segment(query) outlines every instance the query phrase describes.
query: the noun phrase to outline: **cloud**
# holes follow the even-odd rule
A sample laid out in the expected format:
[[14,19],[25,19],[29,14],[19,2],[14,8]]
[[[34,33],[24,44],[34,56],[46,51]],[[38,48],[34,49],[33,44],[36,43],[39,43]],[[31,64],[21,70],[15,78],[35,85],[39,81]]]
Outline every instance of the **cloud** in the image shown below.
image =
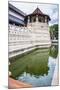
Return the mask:
[[21,10],[27,14],[32,13],[37,7],[38,6],[41,11],[46,14],[50,16],[51,20],[49,23],[49,25],[51,25],[57,23],[58,23],[58,5],[56,4],[44,4],[40,3],[42,4],[38,3],[28,3],[14,2],[9,2],[16,7]]
[[57,5],[53,7],[51,15],[50,14],[51,19],[50,23],[51,25],[56,24],[58,24],[59,18],[58,6]]

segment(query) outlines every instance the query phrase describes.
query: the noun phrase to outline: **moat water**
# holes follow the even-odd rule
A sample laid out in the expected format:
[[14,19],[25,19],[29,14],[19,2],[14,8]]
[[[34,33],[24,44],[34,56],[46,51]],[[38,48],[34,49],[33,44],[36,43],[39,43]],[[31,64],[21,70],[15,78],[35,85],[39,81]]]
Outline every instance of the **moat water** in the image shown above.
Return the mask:
[[10,69],[11,73],[12,71],[12,77],[13,77],[18,80],[21,81],[25,82],[26,83],[30,84],[34,87],[47,86],[51,86],[51,84],[53,76],[56,63],[56,61],[58,58],[58,46],[57,45],[53,45],[49,48],[45,49],[37,49],[31,52],[30,53],[23,56],[19,58],[17,58],[17,60],[12,63],[11,62]]

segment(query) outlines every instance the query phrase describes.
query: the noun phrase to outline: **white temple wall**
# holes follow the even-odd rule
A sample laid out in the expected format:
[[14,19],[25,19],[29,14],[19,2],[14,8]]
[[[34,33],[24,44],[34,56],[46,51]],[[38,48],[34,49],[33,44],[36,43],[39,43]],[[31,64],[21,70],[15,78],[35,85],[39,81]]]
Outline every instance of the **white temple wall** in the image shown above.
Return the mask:
[[[39,45],[39,47],[49,47],[51,45],[50,36],[48,25],[47,23],[39,23],[35,22],[37,23],[32,23],[31,25],[30,23],[26,26],[28,27],[21,27],[13,25],[9,25],[9,43],[8,41],[9,47],[9,54],[10,52],[9,56],[11,57],[15,55],[20,54],[27,51],[32,50],[34,48],[35,48],[36,45]],[[26,49],[22,51],[18,51],[20,50],[22,50],[20,49]],[[13,51],[17,51],[17,53],[15,52]],[[29,48],[30,47],[32,48]]]

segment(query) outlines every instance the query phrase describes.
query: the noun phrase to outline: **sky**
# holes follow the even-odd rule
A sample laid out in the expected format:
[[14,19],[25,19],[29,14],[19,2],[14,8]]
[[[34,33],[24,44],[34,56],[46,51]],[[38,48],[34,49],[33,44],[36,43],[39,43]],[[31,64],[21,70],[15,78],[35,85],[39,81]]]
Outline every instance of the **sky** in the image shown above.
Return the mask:
[[10,1],[9,3],[11,3],[13,5],[17,8],[24,12],[24,13],[29,14],[33,12],[37,7],[45,14],[49,15],[51,19],[50,23],[49,21],[49,26],[53,25],[54,24],[58,24],[59,22],[59,17],[58,19],[59,15],[58,17],[59,13],[59,8],[58,4],[51,4],[37,3],[32,3],[24,2],[26,3],[20,2],[14,2]]

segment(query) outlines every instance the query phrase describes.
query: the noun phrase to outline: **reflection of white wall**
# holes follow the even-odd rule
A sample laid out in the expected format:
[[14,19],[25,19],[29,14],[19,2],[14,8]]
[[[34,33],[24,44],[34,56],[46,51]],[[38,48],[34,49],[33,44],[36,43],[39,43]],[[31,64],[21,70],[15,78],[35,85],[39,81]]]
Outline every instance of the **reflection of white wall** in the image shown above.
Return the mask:
[[15,13],[9,10],[9,14],[14,16],[22,20],[24,20],[24,16],[23,18],[22,16]]

